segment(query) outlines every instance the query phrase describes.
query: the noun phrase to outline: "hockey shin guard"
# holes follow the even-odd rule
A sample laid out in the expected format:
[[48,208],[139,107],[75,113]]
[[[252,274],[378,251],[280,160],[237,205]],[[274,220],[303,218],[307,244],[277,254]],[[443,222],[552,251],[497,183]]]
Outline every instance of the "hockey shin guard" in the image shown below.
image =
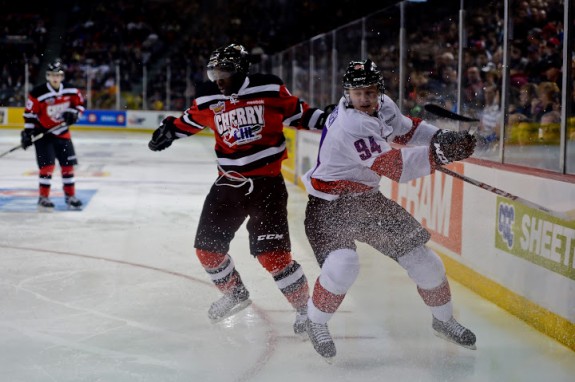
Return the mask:
[[52,176],[55,166],[56,165],[49,165],[39,168],[39,195],[43,197],[49,197],[51,186],[51,182]]
[[271,273],[277,286],[284,295],[288,301],[296,310],[301,311],[305,309],[309,296],[309,289],[307,279],[301,266],[296,261],[292,260],[290,252],[266,252],[257,256],[257,259],[266,270]]
[[214,284],[222,293],[227,294],[240,287],[243,287],[243,283],[239,274],[236,270],[232,258],[228,255],[220,254],[198,249],[197,248],[196,253],[198,258]]
[[357,253],[351,249],[341,249],[332,252],[328,255],[322,267],[321,273],[316,281],[312,297],[308,305],[308,315],[313,322],[318,323],[326,323],[339,307],[345,297],[346,293],[355,281],[359,273],[359,261]]

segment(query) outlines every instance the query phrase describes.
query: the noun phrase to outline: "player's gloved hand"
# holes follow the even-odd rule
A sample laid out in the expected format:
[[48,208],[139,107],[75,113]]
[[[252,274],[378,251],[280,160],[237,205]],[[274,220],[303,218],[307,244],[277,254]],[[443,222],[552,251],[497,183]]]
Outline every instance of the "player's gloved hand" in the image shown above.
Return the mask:
[[165,149],[169,147],[176,138],[175,131],[175,127],[173,122],[176,118],[172,116],[168,116],[163,120],[161,125],[155,130],[150,141],[148,145],[149,149],[153,151],[160,151]]
[[34,129],[28,128],[26,128],[21,131],[21,141],[22,149],[26,150],[29,147],[33,144],[32,137],[33,139],[34,133]]
[[316,128],[321,129],[322,129],[329,116],[337,106],[337,104],[329,104],[331,105],[327,105],[324,109],[324,111],[318,119],[317,123],[316,124]]
[[78,118],[79,118],[79,114],[78,110],[74,109],[66,109],[62,114],[62,118],[64,121],[68,126],[72,125],[77,122]]
[[456,161],[462,160],[467,158],[473,154],[476,144],[476,137],[467,131],[461,131],[459,132],[447,130],[440,130],[431,138],[430,149],[434,162],[439,165],[444,165]]

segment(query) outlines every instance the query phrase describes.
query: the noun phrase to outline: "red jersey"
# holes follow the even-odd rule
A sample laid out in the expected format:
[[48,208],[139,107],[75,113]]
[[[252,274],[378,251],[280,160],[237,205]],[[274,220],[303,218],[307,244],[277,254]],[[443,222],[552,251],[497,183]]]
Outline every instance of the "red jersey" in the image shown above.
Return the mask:
[[207,127],[214,131],[215,139],[215,150],[219,166],[225,171],[235,171],[245,176],[276,176],[280,174],[281,162],[287,157],[286,142],[283,132],[284,125],[300,128],[315,128],[315,124],[323,110],[311,108],[297,97],[292,95],[278,76],[267,74],[255,74],[247,77],[237,94],[230,96],[222,95],[215,83],[207,82],[197,87],[197,95],[192,104],[174,123],[178,137],[193,135]]
[[[24,113],[25,128],[39,128],[47,130],[63,123],[62,114],[65,110],[74,109],[78,111],[80,116],[84,111],[84,98],[78,89],[69,87],[62,83],[59,89],[54,89],[49,83],[45,83],[34,88],[28,96]],[[62,138],[70,139],[70,134],[68,126],[63,126],[51,133]]]

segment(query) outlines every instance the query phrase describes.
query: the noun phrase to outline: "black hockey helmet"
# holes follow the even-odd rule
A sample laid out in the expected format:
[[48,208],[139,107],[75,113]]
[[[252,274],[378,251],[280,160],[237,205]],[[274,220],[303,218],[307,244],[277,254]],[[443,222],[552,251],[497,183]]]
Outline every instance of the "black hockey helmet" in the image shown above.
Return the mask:
[[220,48],[219,48],[212,52],[207,65],[208,77],[213,81],[210,77],[210,73],[217,69],[221,71],[233,73],[238,73],[247,77],[249,71],[250,63],[247,50],[242,45],[236,44],[231,44]]
[[364,88],[374,85],[377,85],[378,91],[383,93],[384,89],[384,83],[381,71],[380,71],[372,60],[368,59],[361,61],[351,61],[343,77],[342,85],[344,89]]
[[46,71],[48,73],[64,74],[64,65],[60,59],[56,59],[48,64],[48,67]]

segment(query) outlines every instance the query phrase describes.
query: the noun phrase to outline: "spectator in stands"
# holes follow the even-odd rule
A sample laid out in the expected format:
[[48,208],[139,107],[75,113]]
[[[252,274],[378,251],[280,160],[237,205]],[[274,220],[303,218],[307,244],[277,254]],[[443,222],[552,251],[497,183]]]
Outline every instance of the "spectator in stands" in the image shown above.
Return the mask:
[[556,83],[552,82],[542,82],[538,85],[537,92],[537,101],[534,102],[533,113],[533,120],[537,122],[541,122],[541,118],[544,114],[554,110],[559,110],[561,105],[559,97],[561,93],[559,88]]
[[481,113],[480,122],[478,130],[479,137],[477,146],[479,151],[494,148],[496,147],[499,140],[501,121],[500,94],[499,89],[497,85],[487,85],[484,91],[485,101],[485,106]]
[[560,132],[561,116],[560,112],[556,111],[551,111],[542,115],[539,128],[538,135],[539,140],[544,141],[548,143],[559,143]]
[[513,105],[510,105],[510,114],[523,114],[526,118],[531,119],[533,118],[533,111],[535,107],[539,101],[537,97],[537,86],[532,83],[526,83],[519,88],[517,104]]
[[466,73],[464,89],[464,103],[468,105],[471,109],[479,109],[483,108],[485,100],[484,99],[484,84],[479,67],[473,66],[467,69]]
[[562,85],[562,60],[560,56],[554,54],[543,59],[540,63],[541,80],[555,83],[560,89]]

